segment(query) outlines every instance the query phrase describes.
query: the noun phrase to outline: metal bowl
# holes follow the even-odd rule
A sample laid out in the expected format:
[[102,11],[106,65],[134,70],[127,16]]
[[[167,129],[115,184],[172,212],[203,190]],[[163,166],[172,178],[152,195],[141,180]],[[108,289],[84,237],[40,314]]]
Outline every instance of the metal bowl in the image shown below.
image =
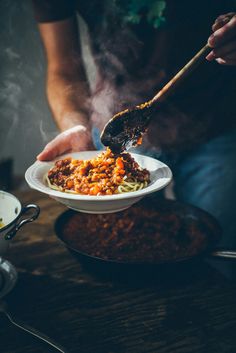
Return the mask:
[[3,225],[0,229],[0,256],[4,254],[7,250],[9,246],[11,240],[16,234],[19,229],[27,223],[34,221],[38,217],[40,210],[38,206],[34,204],[29,204],[23,207],[20,201],[13,195],[7,192],[0,190],[0,218]]

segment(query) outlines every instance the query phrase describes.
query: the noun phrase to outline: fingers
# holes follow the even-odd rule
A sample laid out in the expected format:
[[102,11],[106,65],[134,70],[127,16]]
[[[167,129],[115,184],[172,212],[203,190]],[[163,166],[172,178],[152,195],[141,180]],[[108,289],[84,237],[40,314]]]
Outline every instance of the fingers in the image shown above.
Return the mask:
[[37,157],[38,160],[43,161],[47,161],[52,160],[57,157],[68,152],[78,151],[85,150],[93,150],[95,149],[93,145],[91,140],[91,136],[89,130],[84,125],[78,125],[65,131],[60,134],[46,145],[44,149]]
[[234,13],[232,12],[230,13],[229,13],[219,16],[215,21],[215,22],[212,27],[213,32],[214,32],[225,25],[225,24],[229,22],[234,15]]
[[218,17],[213,26],[214,33],[208,38],[208,44],[214,49],[207,55],[206,60],[211,61],[216,60],[219,64],[226,65],[236,65],[236,17],[235,13],[229,13],[229,14]]
[[52,160],[58,156],[69,151],[71,147],[70,144],[70,139],[62,133],[62,134],[59,135],[45,146],[44,150],[37,156],[37,159],[41,161],[47,161]]
[[229,55],[222,57],[216,57],[212,52],[205,58],[209,61],[213,61],[214,60],[220,64],[227,65],[236,65],[236,51],[235,51]]
[[227,57],[225,59],[217,58],[216,60],[219,64],[223,65],[227,65],[232,66],[236,65],[236,57],[235,59],[231,59]]
[[[224,45],[217,48],[215,48],[210,52],[206,58],[210,61],[220,58],[226,61],[226,62],[232,60],[236,61],[236,37],[235,39]],[[220,62],[217,60],[216,60],[216,61]]]
[[236,37],[236,15],[234,15],[226,24],[218,29],[209,37],[208,42],[209,46],[213,48],[223,45],[233,38]]
[[95,148],[92,142],[91,133],[90,134],[90,129],[82,125],[79,125],[77,126],[64,132],[66,133],[68,132],[70,140],[71,147],[71,151],[91,150],[94,150]]
[[36,160],[43,161],[49,161],[54,159],[54,157],[50,150],[48,150],[45,148],[36,158],[38,159]]

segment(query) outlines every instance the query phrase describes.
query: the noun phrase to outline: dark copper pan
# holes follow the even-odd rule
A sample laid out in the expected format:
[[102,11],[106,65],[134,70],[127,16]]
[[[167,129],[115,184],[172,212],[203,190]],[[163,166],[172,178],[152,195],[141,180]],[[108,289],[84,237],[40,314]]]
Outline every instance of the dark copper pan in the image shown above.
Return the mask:
[[[221,237],[222,231],[216,219],[208,213],[196,207],[175,201],[165,200],[157,203],[160,212],[160,207],[165,207],[165,212],[169,208],[171,212],[174,208],[180,217],[182,222],[186,222],[189,218],[193,217],[198,222],[200,227],[204,231],[207,238],[207,245],[204,250],[193,256],[179,258],[177,259],[152,263],[142,262],[125,262],[113,260],[107,260],[84,253],[79,249],[72,246],[65,237],[64,232],[68,222],[75,211],[69,210],[59,216],[55,223],[55,232],[57,236],[70,251],[86,269],[104,277],[112,279],[112,278],[145,279],[154,278],[158,279],[169,278],[175,278],[186,273],[191,276],[192,273],[198,271],[204,259],[220,259],[224,260],[231,259],[236,259],[236,251],[215,248]],[[150,201],[148,199],[147,205]]]

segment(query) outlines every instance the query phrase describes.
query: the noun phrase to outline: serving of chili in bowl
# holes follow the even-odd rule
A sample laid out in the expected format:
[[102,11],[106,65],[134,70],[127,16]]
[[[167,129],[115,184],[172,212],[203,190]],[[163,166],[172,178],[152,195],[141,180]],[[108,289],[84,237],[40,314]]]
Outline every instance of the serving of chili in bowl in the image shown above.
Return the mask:
[[[69,193],[64,190],[52,189],[45,178],[45,175],[50,175],[52,183],[58,179],[53,169],[55,165],[60,165],[59,159],[65,162],[65,170],[69,164],[78,163],[78,167],[80,167],[79,161],[90,160],[97,157],[102,151],[86,151],[67,154],[51,162],[45,162],[37,161],[27,169],[25,177],[30,187],[46,194],[70,208],[74,210],[86,213],[100,214],[117,212],[128,208],[133,204],[137,202],[147,195],[159,191],[168,185],[172,179],[172,174],[170,169],[167,165],[156,159],[146,156],[132,153],[129,158],[134,167],[136,162],[142,169],[138,176],[144,180],[148,174],[148,181],[144,188],[128,192],[111,194],[112,189],[106,187],[100,190],[92,188],[88,185],[83,185],[83,180],[78,190],[84,193]],[[114,167],[123,170],[123,160],[118,158],[114,164]],[[83,191],[87,188],[89,190],[88,195]],[[73,188],[73,182],[66,187]],[[117,175],[122,179],[122,176]],[[51,174],[48,173],[52,170]],[[92,195],[90,191],[93,191]]]

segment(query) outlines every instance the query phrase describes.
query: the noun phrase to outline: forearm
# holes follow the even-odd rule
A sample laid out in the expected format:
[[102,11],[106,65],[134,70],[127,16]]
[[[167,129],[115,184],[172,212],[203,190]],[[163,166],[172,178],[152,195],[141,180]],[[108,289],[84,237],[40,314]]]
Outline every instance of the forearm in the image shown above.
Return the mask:
[[47,94],[49,105],[56,123],[61,131],[65,130],[79,124],[89,127],[90,126],[89,117],[89,103],[90,97],[89,88],[86,80],[84,75],[80,73],[57,72],[48,70],[47,79]]
[[45,23],[39,23],[39,29],[44,46],[47,59],[47,95],[50,107],[54,118],[60,130],[65,130],[79,124],[89,125],[89,89],[85,72],[83,65],[81,50],[79,43],[80,42],[77,29],[76,16],[60,21]]
[[47,80],[47,93],[50,106],[55,120],[59,128],[62,132],[46,145],[44,149],[36,158],[40,160],[51,160],[65,153],[84,150],[93,150],[94,146],[92,142],[91,131],[89,119],[89,109],[88,105],[89,95],[89,90],[85,80],[81,82],[78,77],[62,70],[58,72],[52,71],[49,70]]

